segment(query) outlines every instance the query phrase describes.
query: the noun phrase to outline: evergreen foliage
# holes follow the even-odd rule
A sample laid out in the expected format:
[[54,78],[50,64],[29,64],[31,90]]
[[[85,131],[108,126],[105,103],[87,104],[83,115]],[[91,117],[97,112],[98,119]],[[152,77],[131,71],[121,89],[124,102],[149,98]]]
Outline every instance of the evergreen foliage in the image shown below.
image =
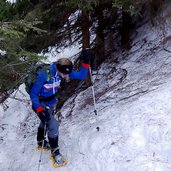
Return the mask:
[[115,7],[121,9],[126,12],[130,12],[132,14],[136,14],[138,13],[140,9],[139,8],[140,6],[138,5],[146,2],[146,0],[113,0],[113,4],[112,2],[113,7]]
[[[44,50],[50,46],[55,45],[58,47],[66,45],[67,39],[72,43],[75,41],[82,41],[83,47],[91,47],[98,58],[102,59],[97,59],[99,65],[104,59],[104,55],[101,55],[103,58],[96,52],[100,49],[104,51],[99,54],[105,54],[105,40],[107,36],[109,41],[119,41],[114,39],[119,36],[123,37],[127,36],[129,41],[130,31],[132,28],[132,17],[136,16],[131,14],[140,14],[143,6],[150,6],[151,11],[156,14],[163,1],[161,0],[149,0],[151,1],[143,0],[106,0],[102,1],[98,0],[43,0],[16,0],[16,3],[10,3],[5,0],[0,0],[0,49],[6,52],[5,56],[0,53],[0,93],[2,92],[9,91],[23,82],[24,78],[30,70],[30,66],[32,66],[36,63],[41,61],[42,57],[37,56],[37,52]],[[96,38],[93,43],[89,45],[90,36],[87,31],[93,25],[91,33],[96,34]],[[80,14],[76,17],[74,22],[67,18],[77,10],[78,10]],[[131,23],[130,25],[126,24],[127,19],[130,19]],[[108,36],[108,34],[109,33],[117,36]],[[82,25],[86,26],[86,30],[84,29]],[[158,2],[159,6],[154,2]],[[75,37],[71,37],[74,33]],[[125,27],[125,30],[121,29]],[[121,37],[120,41],[123,41]]]
[[2,50],[6,52],[6,54],[4,55],[0,55],[1,60],[0,61],[0,92],[2,92],[7,91],[11,89],[16,88],[22,83],[29,70],[30,66],[38,62],[43,58],[39,56],[36,53],[27,51],[22,47],[22,41],[26,36],[27,33],[31,31],[40,34],[45,31],[40,29],[36,27],[33,26],[39,22],[26,23],[25,21],[21,20],[19,21],[7,22],[3,22],[1,23],[0,32],[0,50]]
[[13,5],[11,3],[7,2],[4,0],[0,0],[0,21],[8,20],[13,17],[14,13],[15,13],[13,9]]
[[95,7],[99,5],[100,1],[98,0],[70,0],[67,2],[69,6],[73,6],[86,11],[89,10],[94,10],[93,6],[94,7]]

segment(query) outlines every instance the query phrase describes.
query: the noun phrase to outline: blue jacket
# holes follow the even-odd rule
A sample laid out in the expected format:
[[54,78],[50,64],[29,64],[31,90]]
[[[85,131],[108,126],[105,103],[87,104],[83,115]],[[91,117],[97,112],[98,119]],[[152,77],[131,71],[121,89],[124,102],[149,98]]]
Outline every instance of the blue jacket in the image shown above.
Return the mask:
[[[37,77],[32,87],[30,92],[30,96],[32,103],[33,108],[37,111],[37,109],[41,107],[40,97],[45,98],[55,95],[58,92],[62,79],[57,73],[57,71],[56,64],[51,64],[49,67],[49,71],[48,75],[47,72],[42,69],[39,70],[37,74]],[[69,75],[70,78],[75,79],[81,80],[85,79],[88,72],[88,64],[83,64],[82,68],[78,71],[72,70],[72,71]],[[50,106],[52,105],[57,102],[55,97],[51,99],[44,102],[47,104],[45,105]]]

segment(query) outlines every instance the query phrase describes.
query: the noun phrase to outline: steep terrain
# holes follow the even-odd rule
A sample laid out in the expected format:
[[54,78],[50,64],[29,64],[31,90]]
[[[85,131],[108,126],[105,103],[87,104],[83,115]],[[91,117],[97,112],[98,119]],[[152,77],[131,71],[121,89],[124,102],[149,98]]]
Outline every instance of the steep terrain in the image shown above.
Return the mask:
[[[57,170],[66,171],[171,171],[171,107],[171,30],[170,26],[171,22],[169,18],[170,14],[168,12],[162,15],[167,19],[153,28],[150,23],[148,23],[139,28],[132,39],[132,48],[128,51],[119,50],[112,55],[118,56],[120,63],[114,63],[113,59],[108,59],[103,63],[98,71],[93,77],[95,81],[94,85],[97,105],[97,116],[94,115],[94,111],[91,87],[80,93],[74,95],[66,102],[61,111],[63,118],[61,122],[59,142],[61,151],[67,158],[69,162],[67,166]],[[9,107],[1,118],[0,125],[0,166],[1,170],[5,171],[9,170],[34,171],[38,170],[38,163],[40,152],[35,150],[36,140],[36,130],[39,122],[32,110],[29,104],[28,97],[23,90],[23,85],[20,89],[15,97],[27,99],[22,102],[9,99],[5,102]],[[50,171],[54,170],[49,159],[50,154],[43,152],[40,170]],[[95,130],[98,125],[100,127],[100,131]]]

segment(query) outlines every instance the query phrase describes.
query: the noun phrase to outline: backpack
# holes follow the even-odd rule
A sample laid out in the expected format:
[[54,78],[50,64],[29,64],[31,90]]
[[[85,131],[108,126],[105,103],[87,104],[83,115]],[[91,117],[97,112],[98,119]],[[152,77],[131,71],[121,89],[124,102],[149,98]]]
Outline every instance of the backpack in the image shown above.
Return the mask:
[[41,69],[42,69],[46,72],[48,76],[48,80],[47,81],[49,80],[50,76],[49,72],[50,73],[49,65],[50,66],[49,64],[42,64],[40,65],[39,65],[35,67],[34,68],[34,69],[30,71],[30,72],[26,77],[24,82],[25,84],[25,89],[28,94],[30,94],[30,91],[37,76],[37,72]]

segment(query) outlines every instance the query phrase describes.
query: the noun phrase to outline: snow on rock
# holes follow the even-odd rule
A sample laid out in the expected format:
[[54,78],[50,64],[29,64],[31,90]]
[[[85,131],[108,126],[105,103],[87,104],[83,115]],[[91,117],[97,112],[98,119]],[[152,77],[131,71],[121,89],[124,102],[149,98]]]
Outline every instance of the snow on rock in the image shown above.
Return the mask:
[[4,115],[4,109],[2,105],[0,105],[0,117],[1,119]]

